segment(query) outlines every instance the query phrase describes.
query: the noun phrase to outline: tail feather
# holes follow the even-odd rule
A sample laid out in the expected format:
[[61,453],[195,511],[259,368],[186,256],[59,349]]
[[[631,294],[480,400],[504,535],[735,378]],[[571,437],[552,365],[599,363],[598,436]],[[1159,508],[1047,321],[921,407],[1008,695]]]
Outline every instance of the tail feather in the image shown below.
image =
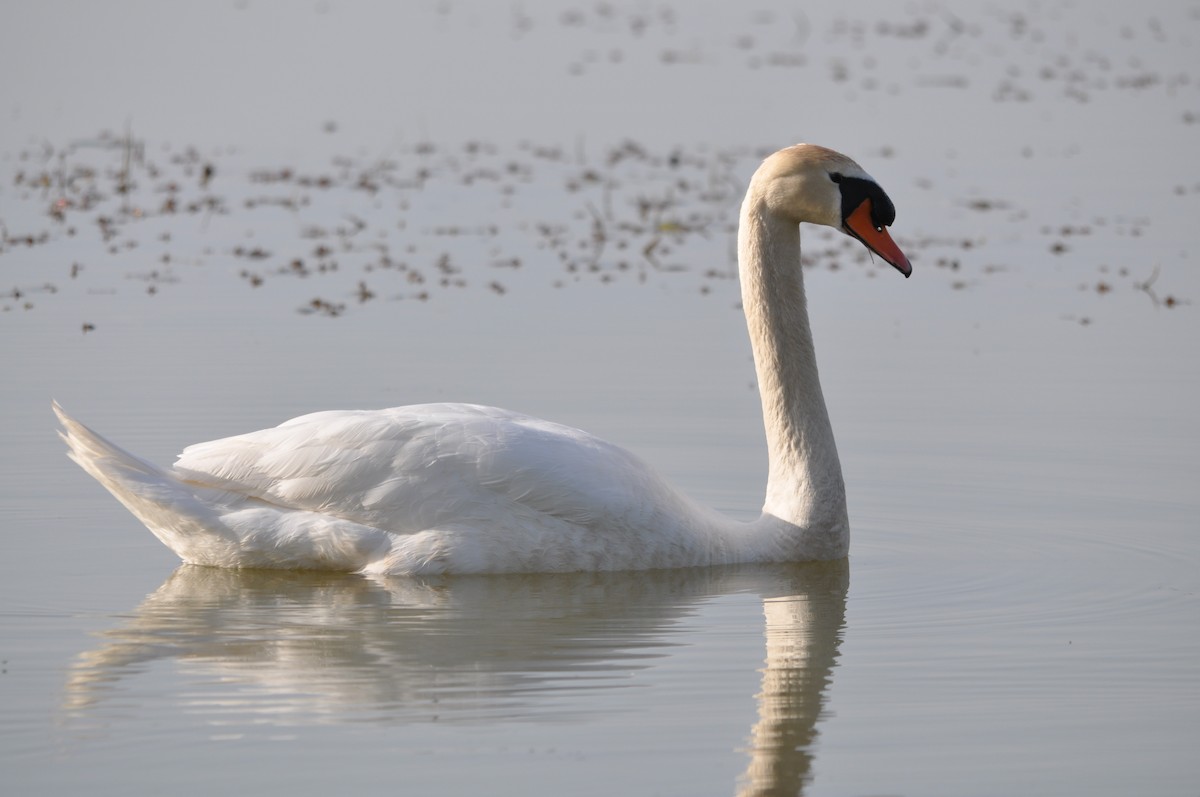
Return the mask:
[[232,535],[220,518],[234,497],[226,492],[187,484],[176,475],[123,449],[71,417],[55,401],[53,408],[63,427],[59,434],[68,446],[68,456],[99,482],[164,543],[186,561],[201,562],[211,559],[213,551],[224,549],[233,544]]
[[104,486],[163,543],[188,563],[232,567],[294,568],[357,571],[382,555],[389,549],[390,537],[386,532],[338,518],[282,507],[236,492],[186,481],[180,473],[160,467],[126,451],[72,418],[56,403],[52,406],[63,427],[59,434],[67,444],[69,457]]
[[171,479],[167,471],[123,449],[72,417],[55,401],[52,406],[63,428],[58,433],[68,447],[68,456],[91,475],[111,490],[110,482],[123,476],[142,482],[148,477],[159,479]]

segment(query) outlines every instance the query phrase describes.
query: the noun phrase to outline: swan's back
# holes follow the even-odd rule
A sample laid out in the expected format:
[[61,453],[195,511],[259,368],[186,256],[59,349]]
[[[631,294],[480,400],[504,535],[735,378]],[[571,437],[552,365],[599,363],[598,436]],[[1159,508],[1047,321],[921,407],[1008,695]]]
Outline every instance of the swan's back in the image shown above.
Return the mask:
[[[188,446],[170,471],[158,471],[155,511],[149,513],[131,493],[144,487],[125,483],[118,469],[102,463],[84,467],[107,472],[98,478],[187,562],[234,567],[301,567],[387,573],[568,571],[682,566],[723,560],[723,551],[706,532],[708,513],[674,491],[641,460],[626,450],[577,429],[494,408],[462,404],[430,404],[371,411],[331,411],[302,416],[270,429]],[[74,422],[65,424],[76,458],[86,457],[89,446],[72,443],[72,437],[99,436]],[[197,518],[196,506],[212,509]],[[104,440],[107,451],[123,451]],[[167,487],[177,494],[164,500]]]
[[187,481],[237,492],[285,507],[329,514],[398,534],[412,534],[450,522],[495,522],[497,509],[535,512],[581,526],[645,511],[639,500],[645,480],[659,481],[644,463],[629,452],[577,429],[496,408],[464,404],[430,404],[369,411],[328,411],[301,416],[269,429],[186,447],[175,464],[175,471]]

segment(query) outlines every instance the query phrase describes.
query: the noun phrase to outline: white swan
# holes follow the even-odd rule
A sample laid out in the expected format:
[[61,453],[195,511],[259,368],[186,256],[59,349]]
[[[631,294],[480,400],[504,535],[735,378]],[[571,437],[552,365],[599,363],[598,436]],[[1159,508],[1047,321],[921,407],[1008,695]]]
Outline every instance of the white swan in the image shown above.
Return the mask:
[[274,428],[187,447],[169,471],[127,453],[71,418],[55,403],[70,455],[187,563],[227,567],[343,570],[387,574],[572,571],[659,568],[733,563],[838,559],[848,553],[849,531],[842,473],[819,381],[803,291],[798,224],[808,222],[834,227],[856,238],[908,277],[911,265],[884,229],[894,221],[894,206],[876,182],[850,158],[816,145],[798,144],[769,156],[755,172],[742,205],[738,241],[742,297],[754,354],[769,449],[769,473],[763,514],[753,522],[736,522],[697,504],[672,488],[634,454],[581,431],[499,409],[463,404],[419,405],[373,411],[331,411],[302,416]]

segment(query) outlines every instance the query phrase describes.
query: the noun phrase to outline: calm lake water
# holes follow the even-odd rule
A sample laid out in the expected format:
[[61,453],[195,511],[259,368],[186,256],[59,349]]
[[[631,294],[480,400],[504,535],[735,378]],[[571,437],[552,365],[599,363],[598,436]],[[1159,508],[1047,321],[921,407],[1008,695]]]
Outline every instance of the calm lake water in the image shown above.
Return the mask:
[[[219,7],[130,3],[23,6],[0,35],[0,336],[0,761],[7,794],[396,791],[417,794],[1195,795],[1200,787],[1200,423],[1200,277],[1197,267],[1200,6],[1193,4],[868,5],[798,11],[786,4],[430,4],[391,11],[337,1],[300,6],[252,1]],[[622,574],[401,579],[180,568],[174,556],[64,455],[49,407],[51,398],[128,449],[165,464],[187,443],[263,427],[312,410],[457,400],[491,403],[582,427],[637,451],[693,496],[740,518],[759,512],[766,451],[731,257],[736,204],[761,153],[803,139],[846,151],[883,183],[899,209],[894,233],[915,264],[910,281],[816,228],[803,230],[809,297],[824,386],[850,493],[852,553],[845,563]]]

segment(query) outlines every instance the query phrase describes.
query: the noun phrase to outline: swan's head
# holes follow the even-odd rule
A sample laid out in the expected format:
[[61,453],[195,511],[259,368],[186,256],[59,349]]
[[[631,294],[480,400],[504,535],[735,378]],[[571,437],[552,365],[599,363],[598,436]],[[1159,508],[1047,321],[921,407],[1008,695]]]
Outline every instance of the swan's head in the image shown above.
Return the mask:
[[754,175],[751,194],[758,196],[771,212],[796,223],[807,222],[833,227],[857,239],[907,277],[911,275],[911,264],[886,231],[895,219],[895,206],[876,181],[851,159],[830,149],[810,144],[798,144],[779,151],[767,158]]

